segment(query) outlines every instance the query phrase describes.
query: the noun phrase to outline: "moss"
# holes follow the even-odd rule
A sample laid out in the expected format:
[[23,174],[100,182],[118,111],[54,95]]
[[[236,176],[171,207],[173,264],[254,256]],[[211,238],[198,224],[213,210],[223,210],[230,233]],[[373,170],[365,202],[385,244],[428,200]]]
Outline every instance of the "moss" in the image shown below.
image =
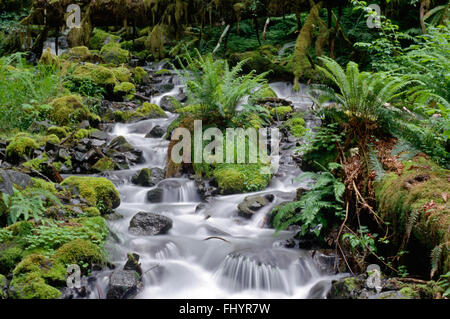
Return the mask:
[[40,171],[40,165],[49,161],[49,158],[47,154],[45,153],[42,154],[42,155],[38,157],[28,161],[23,164],[24,167],[31,168],[35,170]]
[[128,68],[124,67],[116,67],[118,68],[113,68],[112,71],[117,80],[121,82],[130,82],[131,78],[131,72]]
[[92,133],[98,130],[96,129],[80,129],[74,134],[74,138],[79,139],[81,139],[89,137],[91,133]]
[[67,95],[53,100],[50,104],[52,108],[49,115],[50,119],[58,125],[63,126],[77,123],[83,120],[88,120],[93,118],[93,116],[87,108],[83,104],[80,96],[76,95]]
[[0,244],[0,273],[5,274],[5,275],[10,273],[14,268],[17,263],[21,260],[23,251],[19,246],[13,243],[2,243],[4,244]]
[[39,272],[31,272],[22,275],[14,276],[10,284],[10,297],[16,299],[56,299],[60,297],[60,292],[55,288],[47,284],[44,279],[40,276]]
[[120,37],[109,33],[103,30],[98,28],[94,28],[90,41],[90,48],[96,50],[100,50],[106,43],[107,42],[119,42],[120,38]]
[[39,145],[44,146],[48,142],[55,144],[56,144],[60,143],[60,139],[57,135],[53,134],[48,134],[50,135],[45,135],[38,138],[37,141]]
[[42,189],[57,195],[58,193],[55,187],[55,184],[51,182],[48,182],[42,179],[38,178],[32,178],[33,182],[33,189]]
[[88,79],[98,85],[108,89],[112,90],[114,86],[118,84],[118,82],[112,70],[109,69],[103,66],[95,65],[90,63],[86,63],[86,64],[75,67],[73,74],[74,78],[78,80]]
[[[395,240],[400,243],[414,213],[415,222],[411,224],[412,228],[411,234],[425,247],[430,250],[439,245],[445,245],[450,235],[450,210],[445,198],[446,194],[450,194],[450,185],[448,181],[450,171],[439,167],[431,161],[421,156],[418,156],[412,160],[403,162],[404,166],[400,175],[393,173],[388,174],[375,186],[375,194],[378,206],[378,211],[383,220],[390,223],[393,229],[393,233],[398,235]],[[448,250],[444,248],[441,255],[440,270],[444,273],[450,270],[450,258]]]
[[83,212],[89,217],[96,217],[102,215],[97,207],[89,207],[84,209],[83,208]]
[[5,276],[0,274],[0,299],[6,299],[7,297],[7,295],[5,291],[4,293],[4,288],[5,288],[7,284],[7,280]]
[[268,85],[265,85],[257,91],[256,94],[262,98],[276,98],[278,97],[274,90]]
[[61,246],[55,253],[54,258],[59,262],[66,265],[73,264],[78,264],[82,263],[95,264],[102,263],[104,260],[104,256],[100,248],[88,241],[83,239],[76,239],[72,241]]
[[86,46],[74,46],[76,47],[72,47],[69,51],[62,54],[61,58],[71,61],[76,61],[83,62],[92,61],[93,57],[92,54]]
[[222,194],[227,194],[248,192],[262,190],[267,186],[271,178],[270,175],[261,173],[261,168],[264,167],[260,164],[221,164],[213,170],[213,175],[220,189]]
[[100,159],[92,166],[92,170],[93,169],[100,172],[114,170],[116,165],[113,159],[112,159],[108,157],[105,157]]
[[31,234],[34,228],[34,226],[31,222],[25,221],[20,221],[16,223],[7,227],[6,229],[12,232],[13,236],[23,237],[24,236]]
[[26,135],[18,134],[11,140],[6,149],[6,154],[8,158],[14,162],[19,161],[26,157],[30,157],[35,149],[39,148],[38,143],[34,140]]
[[146,117],[151,118],[165,117],[167,116],[163,109],[157,105],[155,104],[151,104],[147,102],[145,102],[141,107],[136,110],[136,113],[139,113]]
[[141,67],[136,67],[134,70],[133,74],[134,80],[136,84],[143,84],[150,79],[146,71]]
[[128,62],[130,58],[130,52],[127,50],[122,49],[118,43],[113,42],[109,42],[109,43],[105,45],[101,48],[100,53],[103,59],[108,63],[112,63],[117,65],[119,64],[128,63]]
[[281,120],[285,120],[292,111],[292,107],[288,106],[280,106],[271,109],[271,113],[274,118],[276,118],[276,114],[278,114],[278,119]]
[[114,93],[119,95],[122,96],[126,96],[127,100],[131,100],[133,98],[136,91],[135,85],[129,82],[122,82],[114,87]]
[[305,126],[305,122],[303,118],[298,117],[294,117],[285,122],[283,126],[288,128],[292,135],[296,137],[301,137],[305,134],[307,130]]
[[51,52],[50,48],[47,48],[42,54],[40,59],[39,62],[41,64],[47,65],[51,65],[55,66],[59,64],[59,60],[58,57]]
[[87,177],[75,176],[71,176],[63,181],[60,185],[64,186],[77,187],[81,195],[88,200],[90,204],[97,207],[102,213],[106,213],[119,206],[120,204],[120,197],[118,192],[114,186],[112,182],[105,178]]
[[404,287],[398,292],[407,299],[415,299],[419,298],[419,293],[410,287]]
[[57,136],[57,137],[61,139],[67,137],[68,133],[67,129],[69,128],[65,127],[52,126],[47,129],[47,133],[49,134],[53,134]]

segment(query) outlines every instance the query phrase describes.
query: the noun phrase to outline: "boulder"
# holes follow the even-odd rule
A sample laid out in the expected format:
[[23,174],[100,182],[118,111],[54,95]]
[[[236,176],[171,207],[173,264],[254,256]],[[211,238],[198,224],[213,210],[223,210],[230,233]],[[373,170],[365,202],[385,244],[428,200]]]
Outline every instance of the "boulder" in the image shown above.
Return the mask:
[[250,218],[258,211],[272,202],[274,198],[274,194],[267,194],[263,196],[258,195],[248,196],[238,205],[238,215],[245,218]]
[[9,195],[13,195],[13,187],[17,187],[23,189],[24,189],[33,185],[33,181],[32,181],[31,177],[25,174],[11,170],[0,170],[0,193],[5,193]]
[[160,138],[164,136],[165,132],[163,128],[158,125],[156,125],[156,126],[152,128],[150,132],[144,137],[148,138]]
[[138,274],[133,270],[117,270],[111,274],[106,296],[109,299],[130,299],[136,296],[136,295],[142,287],[142,283],[140,282]]
[[164,172],[162,169],[158,168],[154,168],[150,169],[149,168],[145,168],[140,170],[137,174],[132,177],[132,183],[141,186],[145,186],[149,187],[154,186],[158,183],[164,179]]
[[118,136],[111,141],[108,146],[111,149],[113,149],[119,152],[129,152],[135,150],[123,136]]
[[165,216],[153,213],[144,212],[140,212],[131,219],[129,229],[130,232],[136,235],[143,235],[152,236],[162,234],[166,234],[172,227],[173,223],[171,219]]

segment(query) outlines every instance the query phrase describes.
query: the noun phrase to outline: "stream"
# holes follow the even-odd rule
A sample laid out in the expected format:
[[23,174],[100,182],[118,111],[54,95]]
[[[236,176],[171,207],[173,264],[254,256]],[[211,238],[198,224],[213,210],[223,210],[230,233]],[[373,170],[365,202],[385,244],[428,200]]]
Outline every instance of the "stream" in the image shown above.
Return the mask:
[[[295,198],[296,190],[301,184],[292,180],[302,172],[291,158],[295,148],[295,141],[288,141],[280,146],[280,167],[265,190],[259,192],[209,197],[202,201],[194,180],[187,178],[170,178],[162,181],[155,187],[141,187],[131,183],[131,177],[144,167],[165,169],[169,141],[163,138],[145,138],[146,133],[158,124],[165,130],[177,115],[167,112],[167,118],[151,119],[129,124],[116,123],[110,131],[111,138],[122,135],[135,148],[143,151],[145,162],[126,170],[110,172],[102,174],[115,183],[121,197],[121,204],[116,210],[123,218],[108,222],[111,232],[116,235],[105,244],[111,261],[119,270],[127,260],[127,253],[138,253],[143,271],[143,288],[135,298],[191,299],[205,298],[325,298],[332,282],[338,275],[327,274],[311,256],[310,252],[296,248],[284,248],[283,242],[295,236],[294,230],[280,232],[275,238],[273,228],[264,227],[267,215],[273,207],[284,201],[290,201]],[[131,218],[139,212],[153,212],[169,217],[173,220],[173,226],[167,234],[154,236],[135,236],[128,231]],[[249,219],[238,216],[237,206],[248,195],[274,194],[274,200]],[[297,93],[293,93],[291,83],[275,82],[270,85],[279,97],[292,101],[294,108],[307,110],[313,102],[303,96],[305,86]],[[103,270],[94,274],[97,280],[97,290],[89,298],[104,298],[112,270]],[[156,187],[164,189],[161,203],[150,203],[147,199],[147,192]],[[172,91],[152,97],[152,103],[158,104],[164,95],[176,96],[183,85],[175,82]],[[308,128],[320,125],[315,118],[305,118]],[[148,66],[149,71],[156,71],[161,66]]]

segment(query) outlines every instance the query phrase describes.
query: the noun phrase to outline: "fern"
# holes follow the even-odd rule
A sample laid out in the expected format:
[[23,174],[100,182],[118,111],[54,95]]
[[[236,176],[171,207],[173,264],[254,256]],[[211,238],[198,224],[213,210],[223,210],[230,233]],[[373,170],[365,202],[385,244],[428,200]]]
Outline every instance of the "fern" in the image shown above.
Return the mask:
[[273,222],[276,229],[276,234],[280,231],[285,229],[291,225],[297,223],[301,222],[301,230],[300,235],[304,235],[312,230],[317,237],[322,227],[318,227],[319,225],[326,226],[326,219],[324,213],[328,211],[334,211],[334,215],[339,215],[342,211],[342,197],[345,191],[345,185],[330,172],[342,166],[336,163],[330,163],[328,169],[324,169],[324,171],[319,173],[303,173],[297,180],[301,181],[307,179],[312,179],[314,183],[311,189],[302,196],[300,200],[289,203],[279,208],[274,209],[271,214],[275,214]]
[[419,150],[415,147],[406,141],[400,140],[394,147],[391,152],[391,155],[394,156],[401,154],[399,158],[402,160],[409,160],[413,158],[418,154],[420,153],[420,150]]
[[371,169],[375,172],[376,176],[376,181],[378,182],[385,176],[386,172],[383,167],[377,156],[377,154],[372,150],[370,150],[369,154],[369,158]]
[[42,198],[43,197],[59,206],[63,205],[55,195],[48,191],[40,189],[24,191],[23,193],[14,188],[13,195],[2,194],[2,198],[7,210],[8,216],[7,215],[8,224],[13,224],[22,218],[26,221],[32,217],[35,221],[39,221],[46,210],[44,205],[45,203]]
[[199,104],[202,108],[204,117],[209,117],[214,116],[218,113],[221,117],[229,119],[235,114],[237,106],[245,97],[250,96],[248,104],[253,106],[253,103],[258,97],[257,89],[267,83],[265,79],[266,73],[255,75],[255,70],[245,75],[240,75],[243,65],[249,60],[242,60],[231,69],[226,60],[214,60],[211,54],[203,58],[197,49],[196,51],[197,55],[195,59],[187,52],[185,58],[187,65],[185,66],[179,57],[178,59],[181,69],[176,71],[179,76],[186,86],[186,92],[188,96],[190,104]]
[[349,62],[345,70],[335,61],[326,57],[318,58],[323,62],[324,67],[316,66],[321,73],[338,87],[338,92],[322,85],[313,87],[312,93],[320,95],[319,101],[312,97],[320,107],[324,102],[332,101],[337,103],[343,111],[347,113],[350,117],[356,117],[372,121],[376,121],[380,115],[381,111],[386,108],[385,104],[397,98],[406,92],[406,88],[415,82],[404,76],[393,76],[387,72],[370,73],[366,72],[360,72],[357,64],[353,62]]
[[442,253],[443,245],[444,244],[440,244],[433,248],[432,252],[431,253],[431,267],[430,278],[433,278],[434,275],[439,268],[440,258]]

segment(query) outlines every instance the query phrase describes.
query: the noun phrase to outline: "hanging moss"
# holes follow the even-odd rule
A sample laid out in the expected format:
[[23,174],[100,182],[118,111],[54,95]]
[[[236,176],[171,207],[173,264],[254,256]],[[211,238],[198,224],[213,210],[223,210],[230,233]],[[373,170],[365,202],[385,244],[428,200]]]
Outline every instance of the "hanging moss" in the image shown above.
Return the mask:
[[294,82],[294,89],[297,90],[299,89],[299,78],[307,74],[311,70],[311,66],[308,60],[307,55],[312,42],[313,32],[318,20],[320,19],[319,12],[322,6],[322,2],[320,2],[312,7],[308,16],[302,28],[297,40],[292,61],[293,71],[295,77]]

